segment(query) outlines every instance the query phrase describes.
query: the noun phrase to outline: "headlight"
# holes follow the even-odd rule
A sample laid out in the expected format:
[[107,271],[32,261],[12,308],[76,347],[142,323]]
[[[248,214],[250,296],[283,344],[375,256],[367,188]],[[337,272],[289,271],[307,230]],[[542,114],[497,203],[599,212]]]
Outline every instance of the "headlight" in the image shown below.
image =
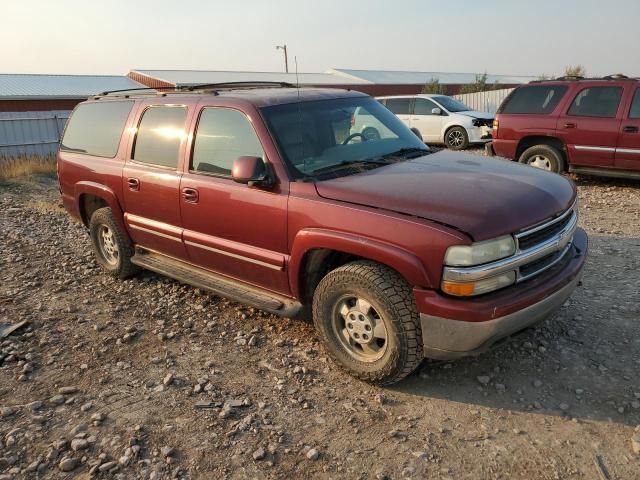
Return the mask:
[[501,259],[515,254],[515,242],[512,236],[508,235],[499,238],[475,243],[469,246],[455,246],[449,247],[446,253],[444,261],[445,265],[450,266],[475,266]]

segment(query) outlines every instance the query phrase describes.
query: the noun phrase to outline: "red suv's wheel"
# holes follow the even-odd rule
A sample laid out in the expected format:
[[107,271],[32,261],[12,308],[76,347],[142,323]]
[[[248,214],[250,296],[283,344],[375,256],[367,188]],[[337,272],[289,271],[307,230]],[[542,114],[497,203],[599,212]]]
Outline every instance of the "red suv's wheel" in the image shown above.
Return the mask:
[[423,359],[423,355],[420,323],[411,288],[401,276],[387,267],[368,261],[356,261],[335,269],[323,278],[316,289],[313,300],[313,317],[316,328],[330,355],[337,363],[353,375],[363,380],[378,384],[390,384],[398,381],[413,371]]
[[518,162],[537,168],[556,173],[562,173],[564,170],[564,164],[562,154],[554,147],[547,145],[536,145],[525,150],[521,155]]
[[123,279],[135,273],[139,269],[129,261],[133,255],[133,248],[129,240],[122,232],[114,218],[110,208],[106,207],[95,211],[91,217],[89,227],[90,235],[95,256],[97,261],[108,273],[116,277]]

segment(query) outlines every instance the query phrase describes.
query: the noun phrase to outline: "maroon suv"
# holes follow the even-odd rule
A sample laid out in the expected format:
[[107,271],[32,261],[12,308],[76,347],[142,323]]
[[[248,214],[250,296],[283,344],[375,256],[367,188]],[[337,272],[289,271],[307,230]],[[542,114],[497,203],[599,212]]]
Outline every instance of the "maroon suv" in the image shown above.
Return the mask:
[[608,176],[640,178],[640,80],[617,75],[598,79],[563,79],[533,82],[515,89],[500,106],[493,127],[493,143],[486,148],[492,153],[543,169],[559,173],[565,171]]
[[[587,236],[577,225],[576,190],[569,179],[525,166],[449,152],[433,153],[393,114],[366,94],[332,89],[301,89],[250,84],[233,88],[221,85],[188,92],[154,93],[125,92],[100,95],[78,105],[67,124],[58,156],[58,172],[64,206],[88,227],[96,258],[106,271],[122,279],[142,267],[289,318],[311,312],[319,336],[334,360],[352,374],[374,383],[391,383],[409,374],[425,356],[446,359],[480,352],[495,342],[542,319],[564,302],[578,284],[586,256]],[[353,114],[374,116],[380,135],[369,137],[350,131]]]

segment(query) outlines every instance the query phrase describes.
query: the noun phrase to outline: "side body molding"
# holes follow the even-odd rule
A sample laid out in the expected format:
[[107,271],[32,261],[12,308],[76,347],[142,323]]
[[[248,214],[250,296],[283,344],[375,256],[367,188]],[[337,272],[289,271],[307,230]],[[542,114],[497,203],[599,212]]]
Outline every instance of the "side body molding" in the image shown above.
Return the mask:
[[413,286],[431,287],[431,283],[423,264],[417,256],[410,252],[392,244],[349,233],[335,231],[319,228],[310,228],[299,231],[293,241],[289,265],[289,280],[294,298],[300,298],[300,272],[305,254],[315,249],[330,249],[366,258],[386,265],[396,270]]

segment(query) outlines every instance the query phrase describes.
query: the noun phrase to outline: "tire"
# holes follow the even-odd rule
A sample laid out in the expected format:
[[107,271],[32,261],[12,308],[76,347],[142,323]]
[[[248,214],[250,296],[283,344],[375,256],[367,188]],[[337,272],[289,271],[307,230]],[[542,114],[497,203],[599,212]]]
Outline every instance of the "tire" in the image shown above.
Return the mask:
[[423,139],[423,138],[420,132],[417,128],[411,128],[411,130],[420,140],[424,142]]
[[556,148],[549,145],[535,145],[525,150],[521,155],[518,162],[537,168],[556,173],[562,173],[564,170],[564,162],[561,152]]
[[130,260],[134,253],[134,249],[128,237],[124,235],[114,218],[110,208],[106,207],[97,210],[92,214],[89,225],[89,230],[93,249],[96,259],[103,269],[111,275],[117,278],[124,279],[132,275],[138,271],[138,267],[132,264]]
[[452,150],[462,150],[468,148],[469,142],[468,135],[465,128],[461,127],[453,127],[446,131],[445,135],[444,142],[447,147]]
[[319,283],[313,296],[313,318],[316,329],[329,354],[336,363],[355,377],[374,384],[385,385],[395,383],[414,371],[423,359],[423,347],[419,316],[414,302],[412,289],[399,274],[387,267],[370,261],[355,261],[331,271]]

